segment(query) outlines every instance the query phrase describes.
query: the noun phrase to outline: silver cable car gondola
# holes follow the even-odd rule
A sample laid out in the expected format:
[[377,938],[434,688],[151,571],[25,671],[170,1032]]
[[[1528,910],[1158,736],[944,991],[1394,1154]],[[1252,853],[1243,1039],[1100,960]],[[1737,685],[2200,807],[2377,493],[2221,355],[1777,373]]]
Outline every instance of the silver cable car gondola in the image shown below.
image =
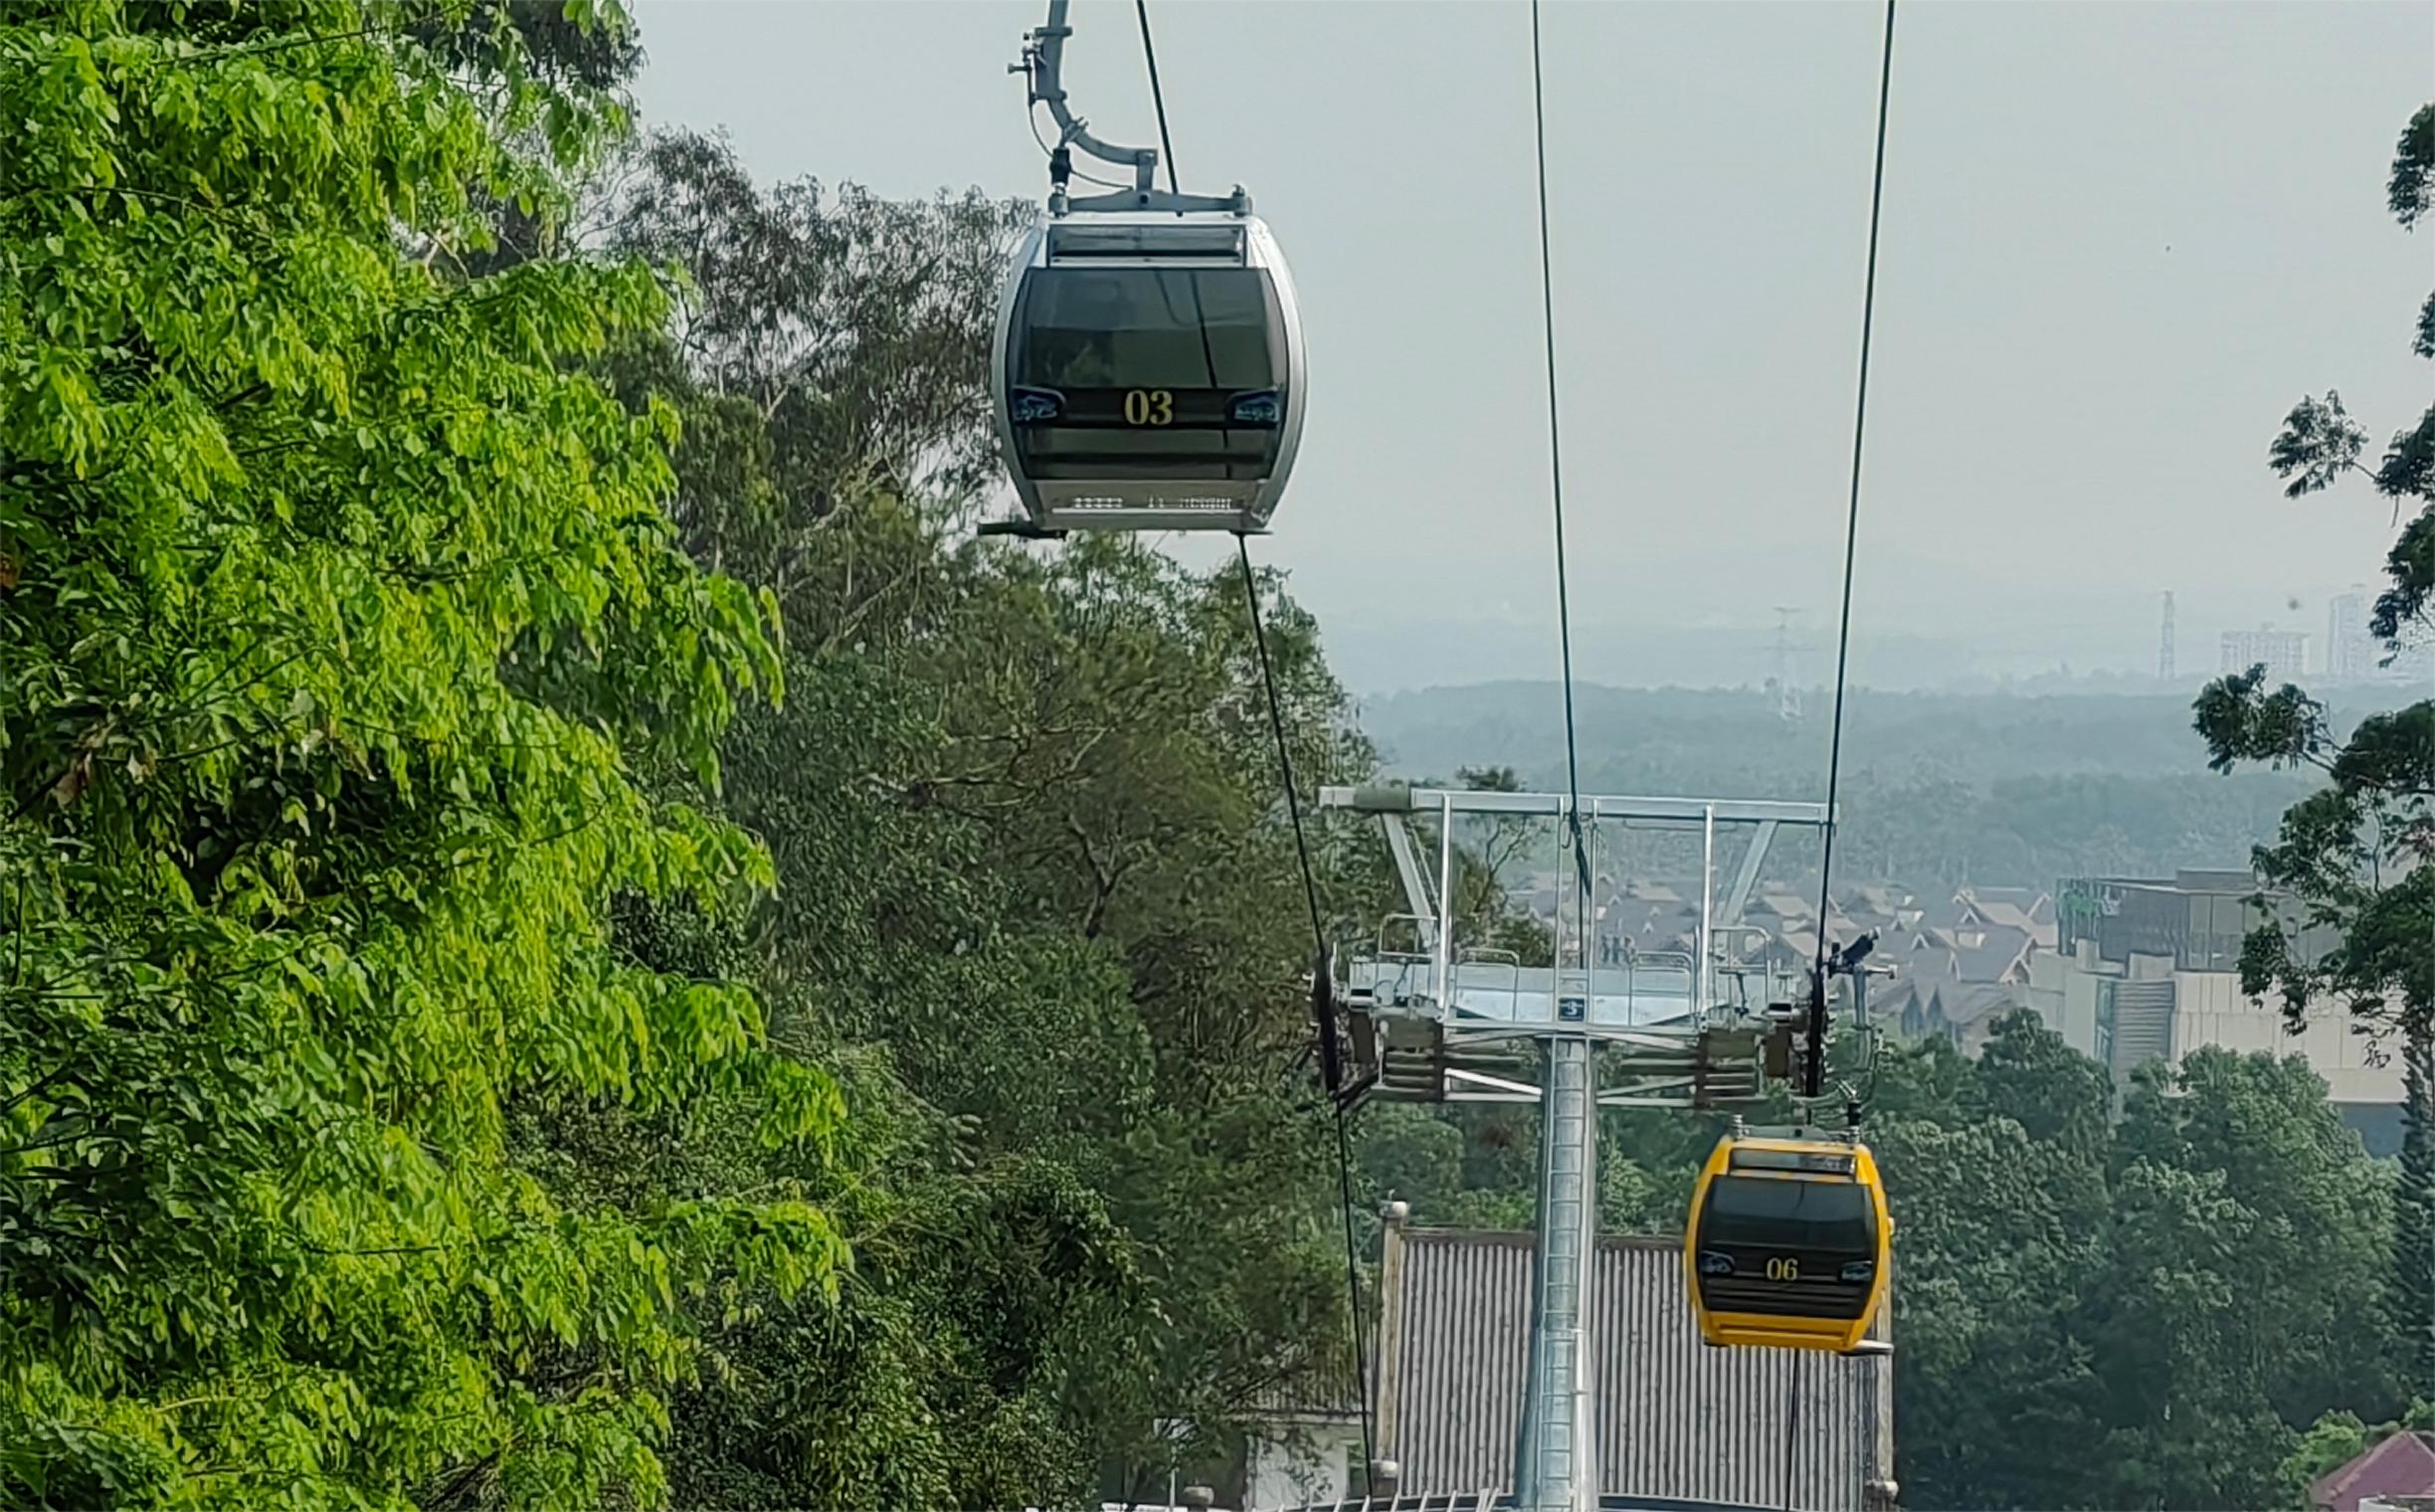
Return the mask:
[[[992,366],[996,419],[1007,468],[1030,518],[1016,533],[1056,534],[1072,529],[1264,531],[1299,448],[1304,403],[1303,344],[1293,284],[1276,242],[1239,187],[1228,197],[1188,196],[1156,189],[1157,151],[1100,143],[1068,109],[1057,78],[1066,0],[1050,0],[1046,25],[1027,35],[1025,62],[1033,105],[1047,103],[1060,128],[1046,216],[1016,255],[1003,297]],[[1077,201],[1066,194],[1072,148],[1134,170],[1133,188]]]

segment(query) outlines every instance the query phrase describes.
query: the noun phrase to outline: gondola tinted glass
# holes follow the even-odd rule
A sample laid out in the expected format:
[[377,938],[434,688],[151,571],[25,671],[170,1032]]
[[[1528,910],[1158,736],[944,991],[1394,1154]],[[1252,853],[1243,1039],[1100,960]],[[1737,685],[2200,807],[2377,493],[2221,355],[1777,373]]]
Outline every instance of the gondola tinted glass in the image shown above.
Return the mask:
[[1072,481],[1139,477],[1256,481],[1272,471],[1283,434],[1286,335],[1281,309],[1267,273],[1255,268],[1048,268],[1031,270],[1021,288],[1008,353],[1009,412],[1024,472],[1035,479]]
[[1705,1305],[1716,1311],[1829,1318],[1857,1318],[1865,1308],[1872,1288],[1877,1240],[1875,1211],[1868,1188],[1854,1182],[1726,1175],[1710,1184],[1695,1239],[1697,1268]]

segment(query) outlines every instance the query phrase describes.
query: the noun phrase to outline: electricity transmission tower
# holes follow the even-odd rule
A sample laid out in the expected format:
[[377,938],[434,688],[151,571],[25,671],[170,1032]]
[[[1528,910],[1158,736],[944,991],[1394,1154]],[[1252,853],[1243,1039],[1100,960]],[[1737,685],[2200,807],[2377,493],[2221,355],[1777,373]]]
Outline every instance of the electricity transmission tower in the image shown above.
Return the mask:
[[1797,608],[1779,606],[1774,609],[1779,618],[1775,642],[1773,685],[1776,696],[1778,718],[1786,723],[1797,722],[1801,716],[1800,695],[1792,680],[1791,665],[1790,628],[1792,619],[1801,612]]

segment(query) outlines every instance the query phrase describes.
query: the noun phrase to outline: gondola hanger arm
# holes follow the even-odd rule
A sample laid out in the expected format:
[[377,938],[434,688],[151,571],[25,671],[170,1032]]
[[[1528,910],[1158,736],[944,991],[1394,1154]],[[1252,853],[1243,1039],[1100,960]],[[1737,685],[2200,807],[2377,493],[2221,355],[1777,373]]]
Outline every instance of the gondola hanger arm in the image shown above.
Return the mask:
[[1069,0],[1048,0],[1046,22],[1025,34],[1023,59],[1008,70],[1026,75],[1030,105],[1046,104],[1058,128],[1059,148],[1078,150],[1102,162],[1132,171],[1132,188],[1069,202],[1062,175],[1057,175],[1048,203],[1052,216],[1071,210],[1147,210],[1183,212],[1219,211],[1248,216],[1251,212],[1250,198],[1238,184],[1227,196],[1189,195],[1157,189],[1155,181],[1161,159],[1158,148],[1121,146],[1102,140],[1089,130],[1086,119],[1073,111],[1061,82],[1062,47],[1073,30],[1066,20]]
[[1073,33],[1066,20],[1067,0],[1049,0],[1046,23],[1026,33],[1023,60],[1009,67],[1009,72],[1026,74],[1031,102],[1047,104],[1059,130],[1059,144],[1077,148],[1100,161],[1133,170],[1137,189],[1151,189],[1159,159],[1157,148],[1125,147],[1103,141],[1088,130],[1086,119],[1073,112],[1061,84],[1061,56],[1063,44]]

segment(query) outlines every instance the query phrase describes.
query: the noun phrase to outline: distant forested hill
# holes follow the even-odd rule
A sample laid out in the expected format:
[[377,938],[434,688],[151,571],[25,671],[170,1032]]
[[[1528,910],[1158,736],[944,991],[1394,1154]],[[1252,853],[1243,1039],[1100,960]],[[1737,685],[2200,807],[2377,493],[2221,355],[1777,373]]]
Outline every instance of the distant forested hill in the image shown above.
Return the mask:
[[[1846,701],[1841,873],[1937,886],[1961,882],[2051,886],[2059,876],[2089,872],[2164,873],[2178,866],[2244,866],[2251,846],[2272,836],[2283,811],[2311,785],[2305,776],[2264,772],[2223,777],[2207,771],[2185,696],[2174,694],[1968,695],[1854,691]],[[1581,689],[1575,698],[1585,792],[1815,799],[1824,793],[1830,707],[1823,691],[1809,690],[1800,720],[1779,720],[1772,695],[1755,689]],[[1511,681],[1383,696],[1363,703],[1360,720],[1397,774],[1442,778],[1462,767],[1514,766],[1527,786],[1563,786],[1563,703],[1556,683]],[[2357,696],[2334,702],[2338,728],[2380,705]],[[1791,845],[1779,849],[1777,870],[1796,870],[1808,852]]]

